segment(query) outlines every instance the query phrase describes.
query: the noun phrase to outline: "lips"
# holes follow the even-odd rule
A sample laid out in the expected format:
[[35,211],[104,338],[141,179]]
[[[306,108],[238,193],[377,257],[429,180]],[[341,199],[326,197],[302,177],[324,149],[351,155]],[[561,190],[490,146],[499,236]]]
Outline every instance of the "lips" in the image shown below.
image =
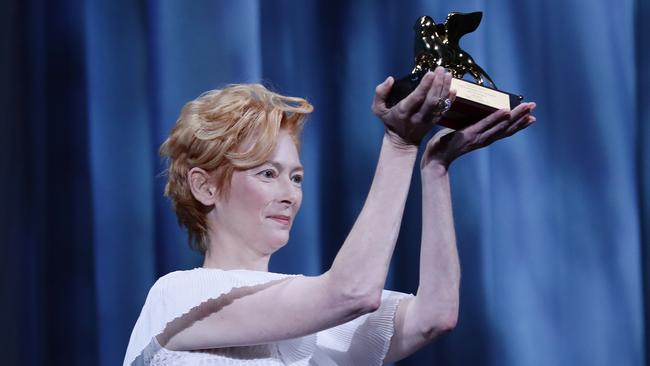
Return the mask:
[[268,216],[268,218],[279,223],[283,225],[289,225],[290,223],[290,217],[285,215],[271,215],[273,216]]

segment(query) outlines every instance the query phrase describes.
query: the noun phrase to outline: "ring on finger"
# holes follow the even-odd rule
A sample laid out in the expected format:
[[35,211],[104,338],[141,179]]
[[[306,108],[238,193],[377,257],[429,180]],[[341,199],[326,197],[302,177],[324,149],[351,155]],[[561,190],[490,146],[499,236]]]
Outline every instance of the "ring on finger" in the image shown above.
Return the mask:
[[452,101],[451,103],[451,99],[448,98],[444,99],[440,98],[437,103],[436,106],[434,114],[437,117],[442,115],[448,111],[451,107]]
[[[439,97],[442,98],[445,94],[448,95],[449,93],[448,89],[446,94],[444,85],[443,88],[441,88]],[[450,73],[449,69],[445,68],[445,72],[443,77],[445,77]]]

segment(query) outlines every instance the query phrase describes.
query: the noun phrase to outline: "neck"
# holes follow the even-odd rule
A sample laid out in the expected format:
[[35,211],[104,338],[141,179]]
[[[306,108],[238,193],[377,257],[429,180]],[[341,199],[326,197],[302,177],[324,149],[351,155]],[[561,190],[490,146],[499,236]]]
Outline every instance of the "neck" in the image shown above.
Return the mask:
[[216,231],[210,230],[209,236],[208,247],[204,259],[203,267],[208,268],[216,268],[226,270],[243,269],[268,272],[268,265],[271,254],[256,251],[250,243],[246,243],[240,238],[235,237],[222,230]]

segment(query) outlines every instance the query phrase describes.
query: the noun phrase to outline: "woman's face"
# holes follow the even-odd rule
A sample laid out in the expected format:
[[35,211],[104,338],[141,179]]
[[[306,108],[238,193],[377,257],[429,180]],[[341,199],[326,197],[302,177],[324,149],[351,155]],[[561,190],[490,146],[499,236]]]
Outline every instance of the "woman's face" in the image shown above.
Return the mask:
[[218,204],[217,215],[221,224],[219,229],[227,229],[231,234],[243,240],[246,245],[253,245],[254,249],[266,254],[270,254],[286,244],[289,238],[289,232],[302,201],[302,190],[301,186],[304,173],[296,147],[291,137],[285,130],[281,130],[278,139],[277,146],[267,162],[255,168],[234,172],[232,177],[230,191],[227,199]]

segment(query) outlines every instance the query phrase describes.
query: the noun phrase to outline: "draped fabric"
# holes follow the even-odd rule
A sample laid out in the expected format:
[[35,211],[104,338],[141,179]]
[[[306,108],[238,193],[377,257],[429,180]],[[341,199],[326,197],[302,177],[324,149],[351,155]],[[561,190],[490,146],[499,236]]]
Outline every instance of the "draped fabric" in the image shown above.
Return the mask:
[[[286,273],[318,274],[327,269],[362,206],[372,178],[383,130],[369,109],[375,86],[389,75],[403,76],[412,68],[412,25],[424,13],[440,21],[451,11],[484,11],[483,23],[460,43],[503,89],[537,102],[537,124],[512,138],[461,158],[451,166],[454,212],[462,270],[460,319],[456,330],[398,364],[403,365],[640,365],[646,363],[650,284],[650,34],[648,1],[509,0],[439,1],[259,1],[5,0],[0,6],[0,112],[0,253],[2,365],[120,365],[133,324],[155,279],[169,271],[200,266],[201,258],[188,249],[185,236],[162,192],[164,166],[156,151],[171,129],[183,104],[205,91],[230,83],[263,82],[284,94],[308,98],[316,107],[305,128],[301,158],[306,170],[303,205],[288,245],[273,257],[270,270]],[[416,170],[387,287],[405,292],[416,292],[421,209],[419,175]]]

